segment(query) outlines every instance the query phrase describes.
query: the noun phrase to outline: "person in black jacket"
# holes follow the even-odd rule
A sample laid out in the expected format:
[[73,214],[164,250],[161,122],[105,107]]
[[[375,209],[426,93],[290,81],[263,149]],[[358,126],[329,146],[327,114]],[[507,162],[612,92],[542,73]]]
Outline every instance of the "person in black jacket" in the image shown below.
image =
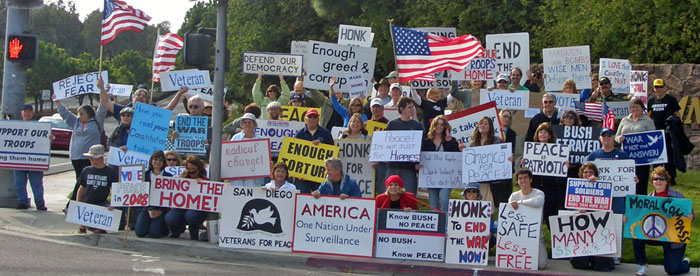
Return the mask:
[[134,109],[130,107],[125,107],[120,110],[120,119],[121,117],[120,125],[116,127],[112,133],[109,138],[109,147],[116,147],[124,151],[128,150],[126,146],[129,135],[130,126],[133,118]]
[[[427,134],[427,138],[423,139],[421,151],[456,152],[460,151],[457,141],[450,136],[452,129],[444,115],[439,115],[432,120]],[[428,188],[429,198],[430,205],[434,208],[439,209],[443,212],[447,212],[451,188]]]
[[526,134],[525,141],[532,142],[535,134],[535,131],[542,123],[547,122],[551,125],[558,125],[560,121],[558,110],[555,106],[556,100],[556,96],[548,93],[544,95],[543,94],[542,103],[543,108],[541,112],[537,114],[530,120],[528,129]]
[[[510,178],[506,180],[493,182],[490,186],[491,192],[495,206],[497,206],[501,203],[507,203],[509,197],[513,192],[513,182]],[[513,115],[510,109],[501,109],[499,113],[500,122],[502,131],[505,135],[505,143],[511,143],[512,155],[515,151],[515,143],[517,135],[515,131],[510,127],[511,125]]]

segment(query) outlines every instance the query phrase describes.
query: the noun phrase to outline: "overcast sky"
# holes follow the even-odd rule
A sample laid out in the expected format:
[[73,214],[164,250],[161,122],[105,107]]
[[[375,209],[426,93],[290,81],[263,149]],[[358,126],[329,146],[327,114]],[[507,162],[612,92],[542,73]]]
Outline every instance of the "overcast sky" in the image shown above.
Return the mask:
[[[189,0],[125,0],[127,4],[143,11],[153,18],[149,22],[150,25],[155,25],[160,22],[167,21],[171,23],[171,32],[177,32],[184,20],[186,12],[196,3]],[[80,21],[84,20],[86,15],[97,9],[102,11],[103,7],[103,0],[73,0],[73,1],[80,16]],[[57,0],[45,0],[45,2],[54,2]]]

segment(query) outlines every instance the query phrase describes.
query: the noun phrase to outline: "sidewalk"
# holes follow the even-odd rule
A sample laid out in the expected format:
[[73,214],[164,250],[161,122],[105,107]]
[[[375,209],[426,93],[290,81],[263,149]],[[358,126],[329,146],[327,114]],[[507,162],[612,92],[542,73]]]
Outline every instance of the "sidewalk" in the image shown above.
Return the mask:
[[[125,232],[107,234],[79,234],[77,225],[66,223],[62,210],[67,202],[66,195],[71,191],[75,181],[73,171],[44,176],[45,198],[49,210],[45,212],[35,210],[33,205],[29,210],[0,208],[0,229],[22,235],[35,236],[96,247],[147,252],[158,252],[170,255],[193,256],[207,259],[237,263],[249,263],[261,265],[270,265],[272,259],[277,266],[301,269],[316,269],[332,271],[376,274],[425,275],[521,275],[528,272],[516,270],[503,270],[495,268],[492,256],[487,267],[448,265],[450,264],[411,261],[403,261],[367,258],[340,257],[310,254],[285,253],[251,250],[236,250],[220,248],[215,244],[187,239],[188,235],[183,235],[178,240],[166,237],[160,239],[138,238],[130,231],[125,245]],[[549,275],[605,275],[609,273],[572,269],[568,261],[551,259],[546,270],[534,272],[532,274]],[[638,265],[625,263],[617,266],[612,273],[624,275],[634,275]],[[655,265],[650,267],[648,275],[664,275],[663,266]],[[697,268],[692,268],[688,275],[700,275]]]

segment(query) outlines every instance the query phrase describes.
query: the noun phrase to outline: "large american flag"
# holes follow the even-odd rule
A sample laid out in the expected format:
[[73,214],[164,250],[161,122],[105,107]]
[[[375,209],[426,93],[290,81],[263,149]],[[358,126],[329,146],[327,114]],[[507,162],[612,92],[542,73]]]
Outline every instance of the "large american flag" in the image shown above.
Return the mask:
[[408,81],[419,78],[424,79],[428,79],[433,78],[432,73],[445,70],[461,71],[468,64],[470,60],[482,54],[482,47],[480,41],[476,38],[470,35],[463,35],[459,37],[449,38],[439,36],[423,32],[392,25],[391,28],[397,66],[397,70],[400,82]]
[[575,101],[574,103],[577,115],[585,115],[590,119],[596,121],[601,121],[603,118],[603,109],[601,103],[589,102],[583,102]]
[[117,34],[121,32],[130,30],[139,33],[144,29],[151,17],[147,15],[142,11],[134,8],[123,1],[119,0],[104,0],[104,5],[101,35],[101,45],[105,45],[115,39]]
[[168,33],[158,37],[155,47],[152,67],[153,73],[153,82],[159,82],[160,78],[159,73],[174,70],[176,58],[178,51],[183,48],[184,43],[183,38],[173,33]]

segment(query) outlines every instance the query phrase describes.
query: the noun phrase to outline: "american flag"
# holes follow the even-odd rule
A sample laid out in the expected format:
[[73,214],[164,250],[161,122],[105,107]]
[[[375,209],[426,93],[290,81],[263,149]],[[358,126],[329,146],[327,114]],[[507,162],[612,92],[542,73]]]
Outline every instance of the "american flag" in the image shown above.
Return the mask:
[[391,28],[397,66],[397,71],[399,75],[399,81],[404,82],[419,78],[431,78],[432,73],[445,70],[461,71],[468,64],[470,60],[482,54],[482,47],[480,41],[476,38],[470,35],[465,35],[454,38],[447,38],[423,32],[392,25]]
[[615,129],[615,117],[612,111],[608,106],[604,100],[602,104],[603,108],[602,112],[603,116],[603,122],[602,127],[605,128],[609,128],[613,130]]
[[589,102],[585,102],[575,101],[574,103],[577,114],[586,116],[590,119],[596,121],[601,121],[603,118],[603,109],[601,103]]
[[155,48],[154,53],[152,69],[153,71],[153,81],[158,83],[160,79],[159,73],[174,70],[176,57],[179,50],[183,48],[184,41],[182,37],[172,33],[168,33],[158,37]]
[[134,8],[123,1],[119,0],[104,0],[104,6],[101,35],[101,45],[105,45],[115,39],[117,34],[121,32],[130,30],[139,33],[144,29],[151,17],[147,15],[142,11]]

